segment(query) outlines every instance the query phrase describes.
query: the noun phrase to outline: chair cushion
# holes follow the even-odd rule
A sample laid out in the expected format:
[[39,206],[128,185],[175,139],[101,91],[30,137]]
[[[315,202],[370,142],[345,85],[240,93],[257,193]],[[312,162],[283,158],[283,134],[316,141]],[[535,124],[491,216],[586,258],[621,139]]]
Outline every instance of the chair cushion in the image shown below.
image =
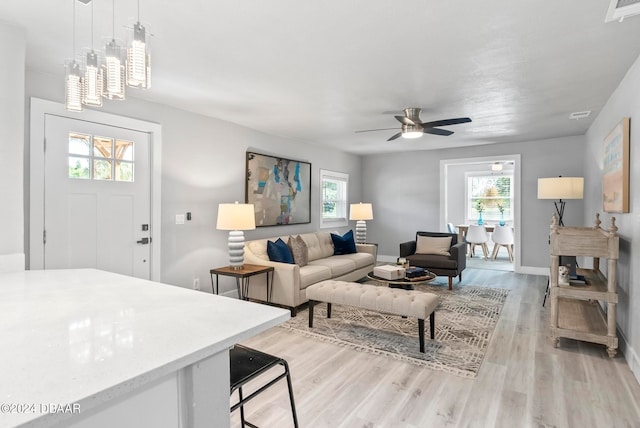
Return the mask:
[[451,237],[438,237],[418,236],[416,244],[416,254],[432,254],[446,256],[450,256]]
[[331,270],[329,267],[317,265],[308,265],[300,268],[300,289],[304,289],[310,285],[321,281],[331,279],[332,277]]
[[354,231],[350,230],[342,236],[331,233],[331,238],[333,242],[334,246],[334,255],[339,255],[356,253],[357,251],[355,243],[353,236],[353,232]]
[[412,266],[417,266],[422,267],[426,269],[445,269],[456,270],[458,266],[457,261],[441,255],[414,254],[407,257],[407,258]]
[[376,263],[372,254],[363,252],[357,252],[357,253],[335,256],[336,257],[347,259],[353,261],[355,264],[356,270]]
[[267,241],[267,251],[270,261],[294,264],[294,261],[290,250],[286,243],[279,237],[275,242]]
[[290,236],[287,244],[290,250],[293,257],[294,262],[301,267],[307,265],[308,261],[308,250],[307,246],[305,242],[300,235],[296,236],[297,237]]
[[309,262],[309,265],[319,266],[323,266],[329,268],[331,272],[331,277],[337,277],[351,272],[356,270],[356,265],[354,261],[349,259],[337,256],[332,256],[330,257],[316,260]]

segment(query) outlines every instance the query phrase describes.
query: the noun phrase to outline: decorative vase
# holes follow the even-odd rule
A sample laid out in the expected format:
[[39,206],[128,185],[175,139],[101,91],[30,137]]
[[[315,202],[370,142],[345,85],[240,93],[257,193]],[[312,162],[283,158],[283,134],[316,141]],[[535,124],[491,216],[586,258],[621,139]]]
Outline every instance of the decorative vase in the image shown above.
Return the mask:
[[483,225],[482,212],[479,213],[478,225]]
[[505,226],[505,223],[503,214],[501,211],[501,215],[499,223],[500,226]]

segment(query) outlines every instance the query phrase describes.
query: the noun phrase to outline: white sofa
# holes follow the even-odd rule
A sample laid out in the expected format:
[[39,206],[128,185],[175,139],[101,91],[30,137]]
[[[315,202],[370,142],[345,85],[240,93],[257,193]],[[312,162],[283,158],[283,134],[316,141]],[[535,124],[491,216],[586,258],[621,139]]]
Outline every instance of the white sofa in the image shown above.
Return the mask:
[[[308,264],[303,267],[297,265],[270,261],[267,252],[267,241],[276,241],[278,237],[255,240],[245,242],[244,262],[248,264],[254,264],[274,267],[271,302],[291,309],[292,316],[296,315],[297,307],[308,301],[305,289],[311,284],[330,279],[346,281],[355,281],[364,277],[374,269],[377,252],[377,247],[372,244],[356,244],[357,253],[342,255],[334,255],[334,246],[329,232],[314,232],[300,235],[308,247]],[[264,274],[251,278],[248,296],[252,299],[267,301],[266,279]],[[279,237],[286,243],[289,235]]]

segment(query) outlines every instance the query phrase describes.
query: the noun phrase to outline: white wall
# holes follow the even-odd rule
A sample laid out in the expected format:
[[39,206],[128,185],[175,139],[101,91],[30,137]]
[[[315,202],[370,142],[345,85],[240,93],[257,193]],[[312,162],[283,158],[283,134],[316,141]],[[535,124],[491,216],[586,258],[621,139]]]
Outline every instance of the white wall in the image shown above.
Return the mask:
[[[640,57],[632,66],[625,77],[596,118],[586,134],[586,148],[584,157],[585,169],[585,206],[586,214],[585,225],[591,225],[594,212],[600,212],[604,228],[609,224],[610,217],[615,217],[620,237],[620,258],[618,264],[618,284],[619,302],[617,312],[618,329],[626,344],[624,351],[627,360],[636,377],[640,382],[640,197],[640,97]],[[631,117],[630,146],[630,214],[607,214],[602,212],[602,170],[603,162],[602,148],[604,139],[623,117]]]
[[[569,176],[583,176],[583,167],[580,161],[584,146],[584,136],[579,136],[526,142],[498,144],[442,150],[403,152],[365,156],[363,160],[363,182],[368,184],[363,190],[363,199],[373,202],[375,219],[367,224],[369,241],[379,243],[379,255],[397,257],[400,243],[415,239],[415,231],[446,231],[440,223],[440,175],[439,164],[441,160],[480,157],[499,157],[516,154],[521,154],[521,220],[522,224],[521,239],[521,266],[526,267],[549,267],[548,231],[551,217],[554,210],[552,200],[537,200],[537,181],[538,177]],[[583,201],[568,201],[564,219],[566,224],[583,224]]]
[[6,23],[0,22],[0,56],[3,60],[0,70],[0,199],[2,206],[0,213],[0,270],[13,270],[19,267],[24,268],[23,203],[23,192],[24,138],[23,134],[24,124],[24,82],[26,38],[23,30]]
[[[161,124],[163,136],[162,169],[162,257],[161,282],[191,288],[194,278],[199,277],[202,289],[210,290],[209,268],[228,265],[227,232],[215,230],[218,203],[244,201],[245,153],[248,150],[312,162],[312,222],[308,224],[262,228],[245,232],[246,239],[298,233],[319,230],[319,168],[350,173],[349,190],[353,201],[361,200],[361,157],[299,141],[294,141],[261,133],[238,125],[134,98],[129,95],[127,101],[105,102],[104,111],[154,122]],[[62,102],[64,98],[63,83],[47,74],[27,72],[27,96]],[[175,215],[192,212],[192,220],[183,225],[175,225]],[[235,284],[231,278],[221,278],[222,292],[235,290]]]

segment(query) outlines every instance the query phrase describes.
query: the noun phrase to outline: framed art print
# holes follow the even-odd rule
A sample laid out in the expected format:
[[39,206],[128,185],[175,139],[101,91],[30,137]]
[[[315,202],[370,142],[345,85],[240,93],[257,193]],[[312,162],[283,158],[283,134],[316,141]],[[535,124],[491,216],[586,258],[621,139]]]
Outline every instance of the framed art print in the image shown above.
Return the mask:
[[256,227],[307,223],[311,223],[311,163],[250,152],[246,152],[246,175],[245,198],[246,203],[254,204],[255,212]]
[[611,131],[604,141],[603,156],[603,208],[605,212],[622,213],[629,213],[629,152],[630,118],[623,118],[621,122]]

